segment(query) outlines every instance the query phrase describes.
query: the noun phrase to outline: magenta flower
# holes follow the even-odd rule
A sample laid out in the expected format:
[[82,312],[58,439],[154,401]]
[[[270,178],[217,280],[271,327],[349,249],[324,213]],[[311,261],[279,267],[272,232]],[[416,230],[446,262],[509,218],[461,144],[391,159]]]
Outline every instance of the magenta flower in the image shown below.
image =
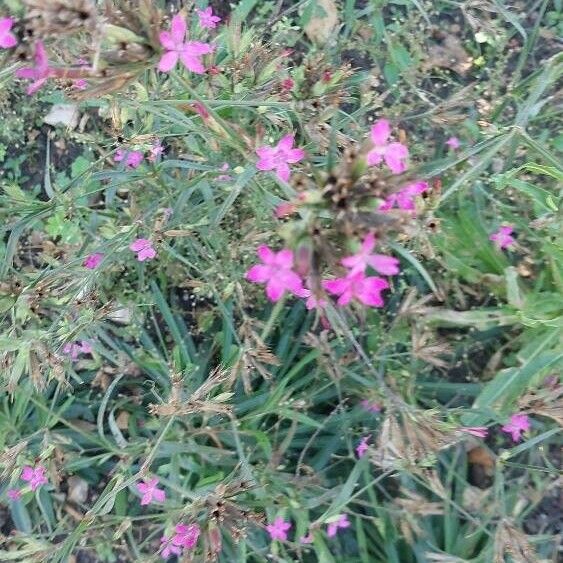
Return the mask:
[[368,450],[369,448],[368,443],[371,437],[367,436],[366,437],[362,437],[355,450],[356,452],[357,457],[360,458],[364,456]]
[[7,495],[10,500],[15,501],[19,500],[21,497],[22,492],[18,489],[14,489],[12,488],[7,491]]
[[14,19],[9,17],[7,18],[0,18],[0,48],[11,48],[17,45],[17,40],[13,33],[10,32],[14,24]]
[[253,266],[247,271],[245,276],[247,280],[253,283],[266,283],[266,295],[273,302],[277,302],[287,290],[297,296],[302,297],[306,296],[301,278],[297,273],[293,271],[293,252],[288,249],[283,249],[276,253],[266,245],[262,245],[258,248],[257,253],[262,263]]
[[77,90],[85,90],[88,86],[88,81],[85,79],[77,79],[72,82],[72,88],[76,89]]
[[526,432],[530,429],[531,425],[528,415],[524,414],[515,414],[510,417],[508,424],[503,425],[501,429],[505,432],[511,434],[513,442],[518,442],[521,440],[523,432]]
[[415,211],[415,198],[428,189],[428,183],[422,181],[409,184],[399,191],[390,195],[390,196],[385,199],[379,207],[379,211],[387,211],[396,206],[400,209],[406,211]]
[[490,235],[489,239],[495,243],[498,249],[502,250],[511,246],[515,243],[515,239],[512,235],[513,231],[513,226],[501,226],[498,231]]
[[376,240],[373,233],[369,233],[365,237],[360,250],[357,254],[346,257],[341,260],[342,265],[350,269],[350,274],[354,274],[359,272],[363,273],[368,265],[379,273],[383,275],[395,275],[399,273],[399,260],[393,257],[380,254],[370,254],[376,245]]
[[448,139],[445,143],[450,149],[454,150],[458,149],[461,145],[460,141],[457,137],[453,136],[449,138]]
[[176,546],[179,546],[188,549],[193,548],[197,542],[201,531],[198,524],[193,524],[187,525],[180,523],[175,526],[175,534],[172,539],[172,543]]
[[179,59],[188,70],[200,74],[204,73],[205,69],[201,61],[201,56],[213,52],[213,47],[205,43],[194,41],[185,41],[186,33],[187,29],[184,17],[177,13],[172,19],[170,31],[162,31],[159,36],[161,44],[167,52],[161,58],[158,65],[158,69],[162,72],[168,72],[174,68],[177,64]]
[[488,434],[488,430],[487,427],[463,427],[459,428],[460,431],[480,438],[486,438]]
[[102,261],[104,257],[104,253],[94,253],[89,255],[84,259],[83,266],[88,269],[96,269]]
[[142,151],[128,151],[120,148],[115,151],[114,157],[114,162],[120,162],[124,161],[126,166],[133,169],[138,167],[142,162],[144,158]]
[[328,523],[327,530],[327,534],[329,538],[334,537],[337,533],[339,529],[347,528],[351,525],[346,514],[340,514],[335,521]]
[[365,277],[364,272],[358,272],[353,274],[351,273],[345,277],[328,280],[323,280],[323,286],[329,293],[340,296],[337,301],[338,306],[344,306],[354,299],[368,306],[377,307],[382,307],[384,303],[380,293],[389,287],[388,283],[385,279],[378,277]]
[[157,487],[158,482],[159,484],[159,479],[155,477],[155,478],[137,484],[137,488],[139,492],[143,495],[140,504],[143,505],[147,505],[154,501],[159,502],[164,502],[166,498],[166,494],[164,490]]
[[139,238],[129,245],[129,249],[137,254],[137,260],[141,262],[155,258],[157,254],[150,240],[142,238]]
[[46,82],[51,75],[51,70],[49,66],[46,50],[42,41],[37,41],[35,45],[35,55],[34,53],[35,66],[22,68],[16,71],[16,77],[23,79],[33,80],[32,84],[27,87],[27,94],[31,95],[38,91]]
[[162,155],[164,151],[164,147],[159,139],[157,139],[154,144],[150,147],[149,152],[148,160],[151,162],[156,162],[161,155]]
[[383,160],[394,174],[401,173],[406,170],[406,164],[405,162],[409,155],[408,148],[403,144],[396,142],[388,143],[388,139],[391,133],[390,124],[388,120],[384,119],[380,119],[371,127],[371,139],[374,145],[367,155],[367,163],[369,166],[380,164]]
[[78,343],[74,342],[69,342],[65,344],[62,350],[63,353],[71,358],[73,361],[77,359],[80,353],[88,354],[92,353],[93,349],[90,343],[84,340],[83,340]]
[[29,483],[32,491],[34,491],[44,484],[49,483],[45,475],[46,468],[40,465],[35,468],[28,466],[24,466],[21,475],[21,479]]
[[172,538],[167,537],[164,534],[161,538],[161,543],[160,552],[163,559],[168,559],[172,555],[181,555],[181,547],[177,546],[172,543]]
[[381,412],[382,408],[380,404],[370,401],[367,399],[361,401],[361,406],[367,411],[373,413],[377,413]]
[[278,143],[275,147],[264,146],[255,150],[259,158],[256,166],[259,170],[264,171],[275,170],[278,178],[284,182],[288,182],[291,174],[289,164],[293,164],[299,162],[304,158],[305,154],[304,150],[299,148],[292,148],[294,143],[294,134],[286,134]]
[[292,525],[291,523],[284,521],[282,517],[277,517],[272,524],[267,524],[266,529],[270,536],[272,540],[276,540],[287,541],[287,532],[291,529]]
[[221,18],[217,16],[213,15],[212,7],[208,7],[203,10],[197,10],[197,14],[199,19],[199,24],[202,28],[206,28],[213,29],[217,27],[218,22],[220,22]]

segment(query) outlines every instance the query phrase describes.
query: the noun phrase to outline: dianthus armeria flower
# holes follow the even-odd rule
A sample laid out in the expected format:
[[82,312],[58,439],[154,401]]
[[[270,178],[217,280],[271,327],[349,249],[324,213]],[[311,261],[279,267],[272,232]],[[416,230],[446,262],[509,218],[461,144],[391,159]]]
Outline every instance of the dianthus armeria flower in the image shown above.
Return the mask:
[[165,535],[163,535],[160,540],[161,544],[160,549],[160,553],[163,559],[168,559],[172,555],[181,555],[182,549],[180,546],[177,546],[172,543],[172,538]]
[[482,438],[486,438],[488,434],[488,430],[487,427],[462,427],[458,430],[476,437]]
[[95,269],[99,266],[102,261],[104,257],[104,253],[94,253],[87,256],[83,262],[83,266],[88,269]]
[[337,533],[339,529],[343,529],[347,528],[351,525],[346,514],[340,514],[335,517],[335,519],[328,523],[327,528],[327,533],[328,537],[334,537]]
[[415,211],[415,200],[417,196],[428,190],[428,183],[423,181],[409,184],[399,191],[388,196],[379,206],[379,210],[384,212],[396,207],[404,211]]
[[346,257],[341,260],[341,264],[350,269],[350,274],[354,274],[358,272],[364,272],[369,265],[372,268],[382,275],[395,275],[399,273],[399,260],[390,256],[379,254],[372,254],[373,249],[375,248],[376,240],[373,233],[370,233],[365,236],[360,249],[356,254]]
[[457,137],[453,136],[449,137],[445,143],[450,149],[454,150],[458,149],[461,145],[460,141]]
[[284,182],[288,182],[291,174],[290,168],[289,164],[294,164],[300,161],[304,158],[305,154],[304,150],[300,148],[293,148],[294,138],[294,134],[286,134],[275,147],[265,146],[255,149],[259,159],[255,167],[262,171],[268,171],[275,170],[277,177]]
[[49,483],[45,475],[46,468],[40,465],[34,468],[30,466],[24,466],[22,470],[21,477],[22,480],[28,482],[30,486],[32,491],[34,491],[43,485]]
[[9,17],[5,18],[0,18],[0,48],[11,48],[17,45],[17,40],[15,36],[11,31],[14,24],[14,19]]
[[137,254],[137,261],[142,262],[155,258],[157,254],[155,249],[154,249],[152,241],[143,238],[139,238],[129,245],[129,249]]
[[177,546],[187,549],[192,549],[197,543],[201,531],[198,524],[191,524],[187,525],[183,523],[180,523],[175,526],[175,533],[172,539],[172,543]]
[[502,431],[507,433],[511,435],[513,442],[519,442],[522,438],[522,434],[530,429],[531,425],[528,415],[524,414],[513,414],[510,418],[508,423],[502,426]]
[[271,540],[277,540],[286,541],[288,536],[287,532],[291,529],[292,525],[290,522],[286,522],[282,517],[277,517],[273,523],[267,525],[266,529],[270,536]]
[[157,487],[159,479],[155,477],[147,481],[146,480],[142,482],[137,484],[137,489],[142,495],[140,505],[148,505],[154,501],[159,502],[164,502],[166,498],[166,494],[164,490]]
[[489,239],[494,242],[497,247],[501,250],[505,249],[511,246],[515,243],[515,239],[512,235],[513,231],[513,226],[501,226],[498,231],[490,235]]
[[88,341],[84,340],[78,342],[69,342],[65,344],[62,350],[63,354],[69,356],[73,361],[76,360],[81,353],[86,354],[91,354],[93,351],[92,345]]
[[21,497],[22,492],[18,489],[14,489],[12,488],[7,491],[7,495],[10,500],[14,501],[18,501]]
[[370,439],[369,435],[364,437],[363,436],[355,449],[357,457],[360,458],[364,456],[367,452],[369,448],[368,443]]
[[161,155],[162,155],[164,151],[164,147],[159,139],[157,139],[152,145],[149,150],[149,154],[148,159],[151,162],[156,162]]
[[208,7],[203,10],[197,10],[197,13],[199,21],[199,25],[203,28],[214,29],[221,20],[221,18],[213,14],[213,10],[212,7]]
[[334,295],[338,295],[337,305],[342,307],[348,305],[352,300],[356,300],[365,305],[372,307],[382,307],[384,304],[381,294],[382,291],[389,288],[389,283],[384,279],[379,277],[373,276],[366,277],[363,272],[351,273],[344,277],[323,281],[323,287],[330,293]]
[[37,41],[35,45],[34,61],[35,65],[31,67],[26,67],[16,70],[16,77],[18,78],[32,80],[33,82],[27,87],[27,94],[31,95],[38,91],[46,82],[52,74],[52,70],[49,65],[46,49],[42,41]]
[[293,253],[290,249],[283,249],[276,253],[266,245],[261,245],[256,252],[262,263],[253,266],[247,271],[245,276],[248,281],[255,283],[266,283],[266,295],[273,302],[277,302],[284,294],[287,291],[299,297],[305,297],[305,293],[301,277],[293,270],[293,262],[294,258]]
[[382,406],[378,403],[371,401],[367,399],[363,399],[360,403],[363,409],[369,412],[373,413],[377,413],[381,412],[382,408]]
[[408,147],[398,142],[388,142],[391,132],[390,122],[386,119],[380,119],[373,124],[371,131],[371,139],[374,146],[367,155],[367,164],[371,166],[380,164],[383,160],[391,171],[396,174],[406,171],[406,161],[409,155]]
[[145,157],[141,151],[130,151],[120,148],[115,151],[114,157],[114,162],[124,162],[127,167],[133,169],[139,167]]
[[180,14],[176,14],[172,19],[170,31],[162,31],[159,36],[160,42],[166,52],[161,58],[158,64],[158,69],[162,72],[168,72],[174,68],[180,60],[187,69],[195,73],[201,74],[206,71],[201,61],[203,55],[211,53],[214,50],[212,45],[196,41],[185,41],[187,28],[185,18]]

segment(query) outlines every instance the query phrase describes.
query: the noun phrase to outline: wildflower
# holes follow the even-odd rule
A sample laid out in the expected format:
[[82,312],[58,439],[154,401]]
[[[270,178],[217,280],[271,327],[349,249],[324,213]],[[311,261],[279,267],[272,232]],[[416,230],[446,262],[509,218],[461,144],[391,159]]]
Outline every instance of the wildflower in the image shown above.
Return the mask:
[[486,438],[488,434],[488,430],[487,427],[463,427],[459,428],[460,431],[480,438]]
[[155,477],[155,478],[137,484],[137,488],[142,495],[141,505],[146,505],[150,504],[154,500],[158,502],[165,502],[166,494],[164,490],[157,487],[158,482],[159,484],[159,479]]
[[73,88],[77,90],[84,90],[88,87],[88,83],[86,79],[77,79],[72,82],[72,88]]
[[28,466],[24,466],[21,475],[21,479],[29,483],[32,491],[34,491],[44,484],[48,483],[45,473],[46,469],[40,465],[35,468]]
[[374,147],[367,155],[367,161],[368,165],[378,165],[383,159],[393,173],[403,173],[406,169],[406,160],[409,154],[408,149],[405,145],[397,142],[388,143],[388,139],[390,135],[390,125],[388,120],[384,119],[380,119],[371,127],[371,137]]
[[197,14],[199,19],[199,25],[203,28],[213,29],[217,27],[217,23],[221,21],[220,17],[213,15],[212,7],[208,7],[204,10],[197,10]]
[[501,226],[498,231],[490,235],[489,239],[495,243],[498,249],[502,250],[511,246],[515,243],[515,239],[512,235],[513,231],[513,226]]
[[200,533],[200,528],[198,524],[193,524],[187,525],[180,523],[175,526],[175,534],[172,538],[172,542],[175,546],[179,546],[188,549],[193,548],[197,543]]
[[137,260],[141,262],[155,258],[157,253],[153,247],[151,241],[143,238],[139,238],[129,245],[129,249],[137,254]]
[[259,158],[256,165],[259,170],[266,171],[275,170],[278,178],[287,183],[290,177],[290,169],[289,164],[293,164],[299,162],[304,158],[305,154],[304,150],[299,148],[292,148],[294,143],[294,134],[286,134],[278,143],[275,147],[264,146],[255,150]]
[[84,259],[83,266],[88,269],[96,269],[102,261],[105,254],[101,253],[94,253],[89,255]]
[[368,444],[370,438],[371,437],[367,436],[361,439],[355,450],[356,452],[357,457],[359,458],[363,457],[368,450],[369,447]]
[[70,342],[65,344],[62,350],[63,353],[71,358],[73,361],[77,359],[80,353],[88,354],[92,353],[93,349],[91,345],[88,341],[83,340],[78,343],[74,342]]
[[17,45],[17,40],[15,36],[11,32],[14,22],[13,18],[7,17],[9,18],[0,18],[0,48],[11,48]]
[[150,147],[149,152],[148,160],[151,162],[156,162],[159,156],[160,157],[164,151],[164,147],[159,139],[157,139],[154,144]]
[[186,33],[186,23],[184,17],[178,13],[172,19],[170,31],[162,31],[159,36],[161,44],[167,52],[161,58],[157,68],[162,72],[168,72],[175,67],[180,59],[185,67],[191,71],[200,74],[204,73],[205,69],[200,59],[204,55],[212,52],[214,48],[210,45],[205,43],[194,41],[185,41]]
[[415,197],[428,190],[428,183],[423,181],[409,184],[399,191],[390,195],[379,207],[379,211],[387,211],[396,206],[400,209],[406,211],[415,211]]
[[49,66],[46,50],[42,41],[37,41],[35,45],[35,52],[34,56],[35,66],[22,68],[16,71],[16,77],[23,79],[33,80],[32,84],[29,85],[27,89],[27,94],[31,95],[38,91],[46,82],[51,75],[51,70]]
[[283,202],[278,204],[274,210],[274,216],[279,219],[286,217],[293,214],[296,210],[296,204],[289,202]]
[[114,162],[120,162],[124,161],[127,167],[132,168],[136,168],[140,165],[144,158],[142,151],[128,151],[121,148],[116,150],[114,157]]
[[366,399],[361,401],[360,405],[367,411],[373,413],[380,413],[382,408],[380,404],[379,404]]
[[530,429],[531,425],[528,415],[524,414],[515,414],[510,417],[508,424],[503,425],[501,429],[505,432],[511,434],[513,442],[518,442],[521,440],[523,432],[526,432]]
[[262,263],[253,266],[246,273],[246,279],[253,283],[266,283],[266,293],[269,299],[274,302],[279,301],[286,290],[300,297],[304,297],[304,290],[301,278],[297,273],[292,270],[293,262],[293,252],[288,249],[283,249],[276,253],[266,245],[262,245],[258,248],[257,253]]
[[21,497],[21,491],[18,489],[14,489],[12,488],[7,491],[7,495],[10,500],[15,501],[19,500]]
[[350,523],[346,514],[340,514],[335,521],[328,523],[327,529],[327,533],[328,537],[333,537],[337,534],[338,530],[342,528],[346,528],[350,526]]
[[314,539],[312,534],[309,532],[307,535],[300,537],[299,541],[303,544],[309,544],[313,543]]
[[461,145],[460,141],[457,137],[453,136],[449,138],[448,139],[445,143],[450,149],[454,150],[458,149]]
[[323,286],[329,293],[340,296],[337,301],[338,306],[346,306],[353,298],[368,306],[378,307],[382,307],[384,303],[380,292],[389,287],[388,282],[382,278],[378,277],[365,277],[364,272],[358,272],[353,274],[351,273],[345,277],[328,280],[323,280]]
[[288,91],[292,90],[295,84],[292,78],[287,78],[283,80],[282,79],[281,85],[282,89]]
[[350,269],[350,274],[354,274],[359,272],[363,273],[368,265],[381,274],[386,275],[395,275],[399,273],[399,260],[393,257],[380,254],[370,254],[376,245],[376,240],[373,233],[369,233],[365,237],[360,250],[357,254],[343,258],[341,262],[344,266]]
[[287,533],[292,527],[291,523],[284,521],[282,517],[277,517],[272,524],[267,524],[266,528],[272,540],[276,540],[287,541]]
[[181,555],[181,547],[177,546],[172,543],[172,538],[167,537],[164,534],[161,538],[161,543],[160,552],[163,559],[168,559],[172,555]]

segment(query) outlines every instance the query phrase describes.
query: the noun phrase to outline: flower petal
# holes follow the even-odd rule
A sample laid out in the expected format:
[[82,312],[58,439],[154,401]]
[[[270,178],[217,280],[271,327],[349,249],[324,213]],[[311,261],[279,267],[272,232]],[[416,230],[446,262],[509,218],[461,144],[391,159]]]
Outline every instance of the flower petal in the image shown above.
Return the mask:
[[386,119],[380,119],[372,125],[371,132],[371,139],[375,145],[385,145],[390,135],[390,122]]
[[254,265],[246,272],[245,277],[248,281],[255,283],[263,283],[270,279],[271,275],[271,267],[264,265]]
[[171,37],[176,44],[179,45],[183,43],[185,37],[186,31],[186,22],[184,18],[181,14],[176,14],[173,18],[171,24]]
[[274,264],[276,261],[276,253],[266,245],[260,245],[257,250],[257,254],[261,261],[265,264]]
[[173,69],[176,65],[178,61],[179,56],[178,52],[174,51],[169,51],[162,56],[158,64],[158,70],[162,72],[168,72]]
[[198,55],[191,54],[186,51],[181,51],[180,56],[182,62],[187,69],[197,74],[202,74],[205,72],[205,68],[200,60]]

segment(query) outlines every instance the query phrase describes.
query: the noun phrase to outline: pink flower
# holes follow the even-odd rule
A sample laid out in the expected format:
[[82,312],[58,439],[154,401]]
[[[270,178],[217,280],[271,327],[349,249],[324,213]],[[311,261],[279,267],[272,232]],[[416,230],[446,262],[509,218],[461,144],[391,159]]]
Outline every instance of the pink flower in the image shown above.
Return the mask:
[[290,177],[290,169],[289,164],[293,164],[299,162],[304,158],[305,154],[304,150],[299,148],[292,148],[294,143],[294,134],[286,134],[278,143],[275,147],[264,146],[256,149],[256,153],[259,159],[256,165],[259,170],[266,171],[275,170],[278,178],[284,182],[288,182]]
[[7,495],[10,500],[15,501],[19,500],[21,498],[21,494],[22,494],[20,490],[11,488],[7,491]]
[[292,527],[291,523],[284,521],[282,517],[277,517],[272,524],[267,524],[266,529],[270,536],[272,540],[276,540],[287,541],[287,533]]
[[361,406],[367,411],[373,413],[377,413],[381,412],[382,408],[380,404],[379,404],[366,399],[361,401]]
[[338,515],[337,520],[329,523],[327,527],[327,533],[328,537],[334,537],[337,533],[340,528],[346,528],[351,525],[346,514]]
[[530,429],[531,425],[528,415],[524,414],[515,414],[510,417],[508,424],[503,425],[501,429],[505,432],[511,434],[513,442],[518,442],[521,440],[523,432],[526,432]]
[[80,341],[80,351],[85,354],[92,354],[93,350],[91,343],[85,340],[81,340],[83,341]]
[[114,162],[120,162],[124,161],[127,167],[132,168],[136,168],[140,165],[144,158],[142,151],[128,151],[120,148],[115,151],[114,157]]
[[369,233],[365,237],[360,250],[357,254],[343,258],[341,262],[344,266],[350,269],[350,274],[354,274],[359,272],[363,273],[368,265],[379,273],[383,275],[395,275],[399,273],[399,260],[393,257],[380,254],[370,254],[376,245],[376,240],[373,233]]
[[498,231],[490,235],[489,239],[495,243],[497,247],[501,250],[507,248],[511,246],[515,243],[515,238],[511,236],[513,231],[513,226],[501,226]]
[[46,469],[42,466],[38,466],[34,468],[30,466],[24,466],[21,475],[21,479],[29,483],[32,491],[34,491],[44,484],[48,483],[45,473]]
[[263,264],[255,265],[248,270],[245,276],[247,280],[253,283],[266,283],[266,294],[271,301],[276,302],[283,296],[286,290],[300,297],[304,297],[304,289],[301,278],[297,273],[292,270],[293,264],[293,252],[288,249],[283,249],[276,253],[266,245],[262,245],[258,248],[257,253]]
[[369,446],[368,445],[370,438],[369,436],[365,436],[367,437],[362,437],[362,438],[358,444],[355,451],[358,458],[359,458],[363,457],[368,450]]
[[16,71],[16,77],[23,79],[33,80],[32,84],[27,87],[27,94],[31,95],[38,91],[45,83],[51,75],[51,70],[49,66],[46,50],[42,41],[37,41],[35,45],[35,55],[34,53],[35,66],[22,68]]
[[221,21],[220,17],[213,15],[212,7],[209,7],[204,10],[197,10],[197,14],[199,19],[199,24],[202,28],[206,28],[213,29],[217,27],[217,23]]
[[66,343],[62,349],[63,353],[69,356],[73,361],[77,359],[80,353],[88,354],[92,353],[93,349],[91,345],[88,341],[83,340],[79,343],[73,342]]
[[213,52],[213,47],[205,43],[194,41],[185,41],[186,33],[187,29],[184,17],[178,13],[172,19],[170,31],[162,31],[159,36],[161,44],[167,52],[161,58],[157,68],[162,72],[168,72],[174,68],[177,64],[179,59],[188,70],[200,74],[204,73],[205,69],[201,61],[201,56]]
[[381,294],[382,290],[389,288],[389,284],[385,279],[378,277],[365,277],[364,272],[358,272],[353,274],[349,273],[346,277],[327,280],[323,280],[323,286],[329,293],[340,296],[337,302],[338,306],[346,306],[352,299],[356,299],[365,305],[375,307],[382,307],[384,303]]
[[399,191],[390,195],[379,207],[379,211],[387,211],[396,206],[400,209],[406,211],[415,211],[415,198],[428,189],[428,183],[422,181],[409,184]]
[[281,86],[283,90],[289,91],[292,90],[295,84],[293,79],[289,78],[285,78],[281,83]]
[[488,430],[487,427],[462,427],[458,429],[462,432],[467,433],[476,437],[482,438],[486,438],[488,434]]
[[448,139],[445,143],[450,149],[454,150],[458,149],[461,145],[460,141],[457,137],[453,136],[449,138]]
[[83,266],[88,269],[96,269],[102,261],[104,257],[104,253],[94,253],[89,255],[84,259]]
[[72,88],[76,89],[77,90],[85,90],[88,86],[88,81],[85,79],[77,79],[72,82]]
[[15,36],[11,33],[11,29],[14,24],[14,19],[9,17],[7,18],[0,18],[0,48],[11,48],[17,45],[17,40]]
[[164,147],[163,147],[161,142],[158,138],[149,150],[150,155],[148,156],[148,160],[151,162],[156,162],[161,155],[162,155],[164,151]]
[[176,546],[180,546],[187,549],[193,548],[197,543],[200,533],[200,528],[198,524],[193,524],[187,525],[180,523],[175,526],[175,534],[172,539],[172,543]]
[[172,543],[172,538],[167,537],[164,534],[161,538],[161,543],[160,552],[163,559],[168,559],[172,555],[181,555],[181,547],[177,546]]
[[403,173],[406,169],[406,164],[405,162],[409,155],[408,148],[403,144],[396,142],[388,143],[388,139],[391,133],[389,120],[384,119],[380,119],[371,127],[371,137],[374,147],[367,155],[367,162],[369,166],[380,164],[383,159],[393,173]]
[[151,241],[143,238],[139,238],[129,245],[129,249],[132,251],[137,253],[137,260],[141,262],[155,258],[157,253],[153,247]]
[[166,494],[164,490],[157,488],[157,486],[159,479],[155,477],[155,478],[137,484],[137,488],[142,495],[143,495],[140,504],[143,505],[147,505],[154,501],[158,502],[165,502]]
[[309,544],[313,543],[314,539],[312,534],[309,532],[307,535],[300,537],[299,541],[303,544]]

